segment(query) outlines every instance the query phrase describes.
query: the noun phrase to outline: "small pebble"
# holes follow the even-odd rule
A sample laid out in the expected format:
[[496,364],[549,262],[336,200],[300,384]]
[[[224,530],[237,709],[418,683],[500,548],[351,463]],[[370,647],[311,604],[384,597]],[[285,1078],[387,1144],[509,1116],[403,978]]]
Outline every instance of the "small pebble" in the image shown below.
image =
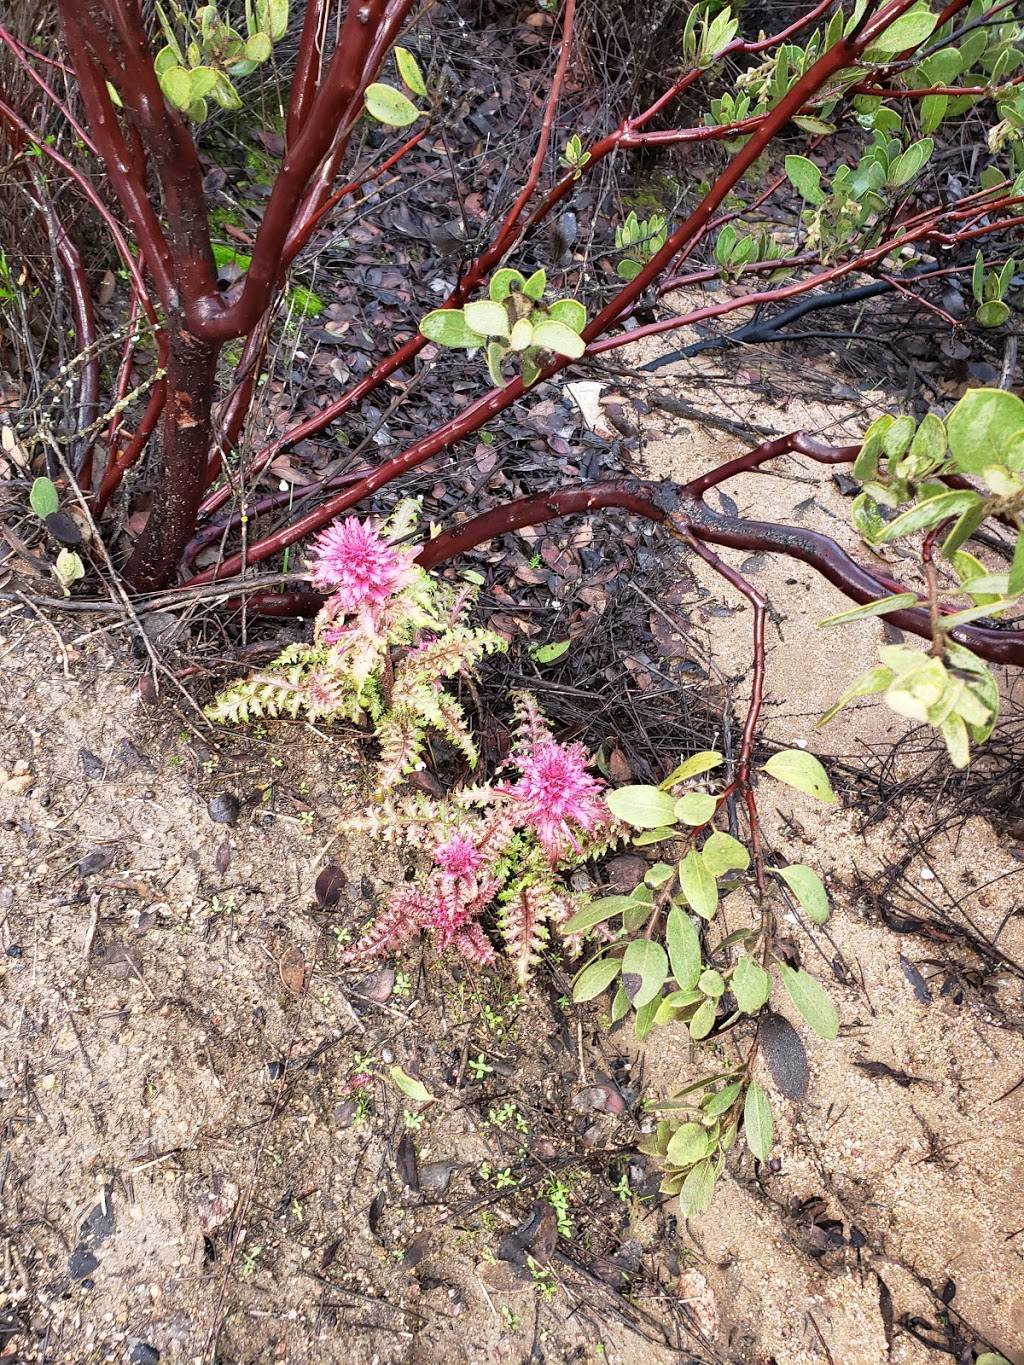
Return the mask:
[[233,825],[237,821],[240,810],[240,804],[238,798],[230,792],[222,792],[210,798],[207,808],[210,819],[217,824]]
[[93,752],[83,748],[80,752],[80,759],[85,779],[91,779],[102,778],[104,771],[104,765],[102,760]]
[[99,1267],[99,1260],[86,1245],[80,1243],[70,1254],[68,1262],[68,1270],[72,1280],[82,1282],[84,1288],[92,1288],[92,1283],[85,1278]]
[[109,848],[97,847],[88,851],[80,860],[78,866],[79,875],[84,879],[104,870],[113,862],[113,853]]

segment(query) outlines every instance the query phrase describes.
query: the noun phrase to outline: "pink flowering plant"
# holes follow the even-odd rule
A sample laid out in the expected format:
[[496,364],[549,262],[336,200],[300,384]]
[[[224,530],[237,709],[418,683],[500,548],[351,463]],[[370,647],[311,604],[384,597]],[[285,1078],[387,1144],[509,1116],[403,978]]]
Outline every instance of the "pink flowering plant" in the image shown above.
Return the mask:
[[349,518],[331,523],[312,546],[311,581],[329,595],[314,624],[312,641],[290,644],[268,667],[228,687],[205,711],[215,721],[241,723],[260,718],[304,715],[317,722],[346,721],[372,729],[380,747],[379,785],[392,787],[421,762],[429,730],[442,736],[476,766],[477,752],[463,708],[444,684],[457,676],[469,674],[482,656],[505,647],[498,634],[466,624],[474,593],[471,587],[453,588],[415,564],[415,549],[398,544],[415,528],[419,504],[406,499],[384,523]]
[[385,800],[346,825],[422,853],[426,865],[418,878],[395,889],[374,924],[344,955],[345,962],[358,962],[392,953],[426,932],[432,935],[439,952],[452,947],[477,964],[491,965],[498,954],[481,921],[487,914],[521,984],[526,984],[553,930],[579,911],[578,903],[566,880],[569,873],[587,860],[604,854],[622,838],[626,829],[611,812],[604,796],[605,783],[588,771],[588,756],[582,745],[557,743],[530,693],[516,696],[517,720],[514,748],[493,782],[457,790],[441,801],[418,794]]

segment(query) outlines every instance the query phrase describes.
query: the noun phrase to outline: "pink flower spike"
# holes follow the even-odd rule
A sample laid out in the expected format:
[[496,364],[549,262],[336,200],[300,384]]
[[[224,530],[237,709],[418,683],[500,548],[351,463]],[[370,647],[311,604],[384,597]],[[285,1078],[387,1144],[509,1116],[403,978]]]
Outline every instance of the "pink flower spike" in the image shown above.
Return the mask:
[[523,776],[518,783],[506,789],[510,795],[523,803],[525,819],[536,831],[541,844],[552,862],[566,856],[570,849],[579,853],[579,845],[571,826],[586,832],[608,823],[611,816],[601,795],[604,784],[586,771],[587,755],[581,744],[563,745],[553,741],[543,741],[517,760]]
[[397,550],[386,542],[369,522],[349,518],[330,524],[312,546],[313,582],[319,588],[331,591],[341,612],[350,613],[365,607],[378,607],[414,579],[413,550]]
[[455,877],[469,876],[478,871],[485,863],[485,857],[467,837],[456,834],[447,843],[437,846],[433,853],[434,860],[445,874]]

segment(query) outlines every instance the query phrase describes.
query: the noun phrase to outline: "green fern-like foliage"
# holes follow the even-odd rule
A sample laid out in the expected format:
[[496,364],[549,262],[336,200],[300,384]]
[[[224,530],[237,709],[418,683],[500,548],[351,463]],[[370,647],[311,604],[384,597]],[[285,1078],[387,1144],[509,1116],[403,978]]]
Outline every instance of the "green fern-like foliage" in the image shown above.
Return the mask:
[[396,549],[385,537],[406,536],[415,526],[417,504],[406,502],[379,529],[351,520],[330,528],[314,551],[314,581],[337,586],[316,619],[311,643],[290,645],[265,669],[229,686],[204,712],[217,722],[239,724],[261,719],[306,717],[318,723],[345,722],[371,726],[380,746],[379,786],[388,790],[421,763],[430,732],[443,736],[475,768],[478,754],[464,709],[444,684],[460,676],[469,676],[482,658],[506,646],[496,633],[467,624],[474,594],[467,588],[457,589],[431,576],[414,563],[414,551]]

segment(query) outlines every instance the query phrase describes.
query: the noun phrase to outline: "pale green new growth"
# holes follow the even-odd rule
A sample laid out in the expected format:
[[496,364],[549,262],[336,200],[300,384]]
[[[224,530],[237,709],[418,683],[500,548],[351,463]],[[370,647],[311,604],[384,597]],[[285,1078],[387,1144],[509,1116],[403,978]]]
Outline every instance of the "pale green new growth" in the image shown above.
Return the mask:
[[170,17],[158,2],[155,11],[166,45],[158,52],[153,65],[166,100],[199,124],[208,117],[210,100],[230,111],[243,107],[233,80],[250,74],[270,58],[274,46],[287,32],[289,0],[245,0],[246,37],[233,28],[213,4],[199,6],[191,16],[180,5],[172,4]]
[[510,355],[517,364],[524,384],[528,387],[537,381],[547,356],[556,355],[577,359],[583,355],[587,346],[581,335],[588,317],[584,305],[573,299],[561,299],[542,304],[547,283],[545,269],[538,269],[528,279],[519,271],[508,267],[498,270],[489,282],[488,298],[467,303],[462,309],[442,308],[428,313],[420,322],[420,332],[436,344],[455,349],[484,349],[489,378],[500,388],[506,381],[502,367]]
[[[880,693],[896,713],[940,730],[954,766],[967,767],[971,740],[981,744],[990,737],[999,715],[999,688],[989,668],[976,654],[950,637],[957,628],[988,617],[1001,617],[1024,601],[1024,400],[1002,389],[970,389],[944,420],[930,413],[918,424],[910,416],[880,416],[868,429],[852,471],[864,488],[851,507],[854,526],[873,548],[913,536],[927,536],[928,556],[942,555],[958,583],[958,592],[972,604],[959,609],[941,600],[938,588],[892,594],[821,622],[830,626],[914,607],[931,606],[934,625],[930,654],[900,644],[880,649],[880,663],[863,673],[818,721],[823,726],[853,699]],[[963,547],[986,521],[997,518],[1014,530],[1014,548],[1007,572],[993,572]],[[997,302],[996,294],[986,285],[980,256],[973,275],[977,299]],[[951,476],[970,486],[950,487]]]

